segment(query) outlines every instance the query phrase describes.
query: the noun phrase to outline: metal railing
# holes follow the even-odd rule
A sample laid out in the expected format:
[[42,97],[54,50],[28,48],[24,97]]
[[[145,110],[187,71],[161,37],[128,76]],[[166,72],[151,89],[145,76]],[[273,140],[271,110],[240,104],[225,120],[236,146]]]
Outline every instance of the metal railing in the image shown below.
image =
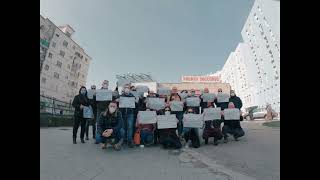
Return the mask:
[[61,101],[51,97],[43,96],[45,95],[40,95],[40,114],[46,114],[57,115],[61,115],[68,116],[73,115],[74,111],[74,108],[73,108],[71,103]]

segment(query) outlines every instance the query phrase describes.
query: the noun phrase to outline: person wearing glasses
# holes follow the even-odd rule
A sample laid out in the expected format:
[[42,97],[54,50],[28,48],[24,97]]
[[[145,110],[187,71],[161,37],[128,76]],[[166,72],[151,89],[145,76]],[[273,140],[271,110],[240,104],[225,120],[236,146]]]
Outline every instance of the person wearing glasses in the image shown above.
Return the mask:
[[95,139],[96,133],[96,121],[97,115],[96,98],[96,92],[95,94],[96,87],[97,86],[93,85],[90,87],[92,88],[90,89],[94,91],[93,98],[94,99],[89,99],[89,104],[91,105],[93,112],[94,118],[88,121],[87,120],[86,127],[86,140],[89,140],[89,127],[91,123],[92,127],[92,138]]
[[[113,101],[109,103],[107,108],[99,115],[97,126],[97,134],[96,141],[101,144],[101,148],[104,149],[108,148],[106,147],[109,142],[113,147],[116,150],[120,150],[123,142],[124,132],[125,134],[123,127],[123,122],[122,115],[118,108],[117,103],[116,101]],[[116,139],[113,141],[112,143],[112,139]]]
[[[230,102],[218,102],[217,99],[217,97],[214,101],[214,102],[216,105],[216,107],[220,107],[222,111],[223,110],[225,109],[228,108],[228,103]],[[221,88],[219,88],[218,91],[218,95],[223,93]]]

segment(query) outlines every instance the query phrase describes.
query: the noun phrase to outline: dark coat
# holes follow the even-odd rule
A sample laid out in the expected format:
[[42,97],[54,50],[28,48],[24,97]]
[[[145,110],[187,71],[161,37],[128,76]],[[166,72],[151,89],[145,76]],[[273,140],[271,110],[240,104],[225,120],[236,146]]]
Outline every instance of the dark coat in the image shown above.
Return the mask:
[[103,112],[99,115],[97,127],[97,132],[100,136],[106,129],[113,129],[114,132],[119,132],[120,129],[123,128],[123,120],[121,112],[117,110],[116,112],[112,114],[106,113],[106,116],[102,115],[105,113]]
[[[120,108],[120,110],[122,114],[122,115],[129,114],[134,114],[135,110],[135,108]],[[131,93],[127,94],[123,93],[120,97],[136,97]]]
[[236,96],[232,96],[229,98],[229,102],[233,102],[236,108],[241,109],[242,107],[242,101],[241,100],[238,96],[234,95]]
[[75,109],[74,112],[74,116],[79,117],[83,117],[83,110],[80,109],[80,105],[87,106],[89,106],[90,105],[89,100],[87,97],[87,91],[85,95],[82,95],[80,92],[81,88],[85,88],[86,87],[82,86],[79,91],[79,94],[75,96],[73,100],[72,105]]

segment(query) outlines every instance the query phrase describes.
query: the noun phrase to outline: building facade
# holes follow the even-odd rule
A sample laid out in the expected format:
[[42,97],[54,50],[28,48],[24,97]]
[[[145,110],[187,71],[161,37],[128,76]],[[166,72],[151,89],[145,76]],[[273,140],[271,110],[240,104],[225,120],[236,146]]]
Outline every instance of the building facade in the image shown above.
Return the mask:
[[[86,86],[86,82],[88,71],[89,65],[92,59],[85,52],[77,43],[72,40],[71,36],[75,31],[68,25],[60,26],[58,27],[52,23],[54,26],[54,30],[51,37],[48,42],[47,46],[48,46],[41,66],[40,73],[40,94],[47,96],[52,97],[65,102],[71,102],[74,97],[78,92],[81,86]],[[44,20],[49,21],[48,18]]]
[[220,72],[222,82],[230,83],[231,88],[235,90],[237,95],[242,98],[244,107],[256,106],[265,107],[268,102],[277,112],[280,112],[280,2],[272,0],[256,0],[253,6],[241,33],[244,42],[239,43],[234,52],[231,52],[225,64]]

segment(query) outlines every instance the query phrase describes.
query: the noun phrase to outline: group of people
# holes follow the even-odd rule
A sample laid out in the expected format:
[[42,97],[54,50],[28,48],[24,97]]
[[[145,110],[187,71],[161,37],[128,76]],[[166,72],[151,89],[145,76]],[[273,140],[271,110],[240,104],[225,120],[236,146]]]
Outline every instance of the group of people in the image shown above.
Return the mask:
[[[92,136],[96,144],[101,144],[101,148],[105,149],[109,143],[117,150],[120,150],[123,144],[127,144],[128,147],[132,148],[136,145],[147,146],[154,144],[162,144],[164,148],[171,148],[178,149],[182,147],[183,140],[188,148],[190,146],[196,148],[200,147],[200,137],[198,128],[188,128],[183,126],[183,119],[184,115],[189,113],[198,114],[206,108],[220,107],[222,111],[227,108],[237,108],[240,110],[242,106],[242,102],[240,98],[236,96],[235,92],[231,89],[230,94],[229,102],[218,102],[216,98],[213,102],[204,102],[202,96],[199,97],[201,101],[199,107],[190,107],[186,104],[185,99],[180,96],[176,87],[172,87],[170,95],[160,95],[150,90],[145,97],[141,97],[136,101],[135,108],[119,108],[119,97],[135,97],[132,92],[137,90],[133,85],[125,84],[121,93],[118,90],[118,85],[113,92],[111,101],[96,101],[96,97],[94,93],[92,100],[87,97],[87,89],[83,86],[79,89],[79,94],[75,96],[72,105],[75,109],[74,114],[73,139],[73,143],[76,144],[78,127],[81,126],[80,138],[81,143],[85,143],[84,138],[89,141],[89,128],[92,124]],[[224,144],[228,142],[229,134],[233,135],[234,139],[237,141],[239,137],[244,136],[244,132],[240,124],[243,119],[241,115],[239,119],[225,121],[222,114],[221,119],[205,121],[202,137],[205,141],[205,144],[208,144],[210,136],[214,138],[214,145],[218,145],[219,141],[223,139]],[[177,128],[158,129],[156,124],[140,124],[138,113],[140,111],[156,111],[156,115],[164,115],[175,114],[177,121]],[[165,108],[158,110],[150,109],[147,104],[147,98],[157,98],[165,98]],[[183,101],[183,111],[172,111],[170,108],[170,101]],[[88,106],[92,107],[94,117],[90,119],[83,118],[83,109]],[[187,97],[197,97],[194,90],[184,90],[180,93],[188,93]],[[109,84],[108,80],[104,80],[101,89],[108,89]],[[208,88],[204,88],[204,93],[209,93]],[[96,86],[92,85],[90,90],[95,90]],[[222,93],[222,89],[218,88],[218,93]],[[220,127],[223,122],[223,128]]]

